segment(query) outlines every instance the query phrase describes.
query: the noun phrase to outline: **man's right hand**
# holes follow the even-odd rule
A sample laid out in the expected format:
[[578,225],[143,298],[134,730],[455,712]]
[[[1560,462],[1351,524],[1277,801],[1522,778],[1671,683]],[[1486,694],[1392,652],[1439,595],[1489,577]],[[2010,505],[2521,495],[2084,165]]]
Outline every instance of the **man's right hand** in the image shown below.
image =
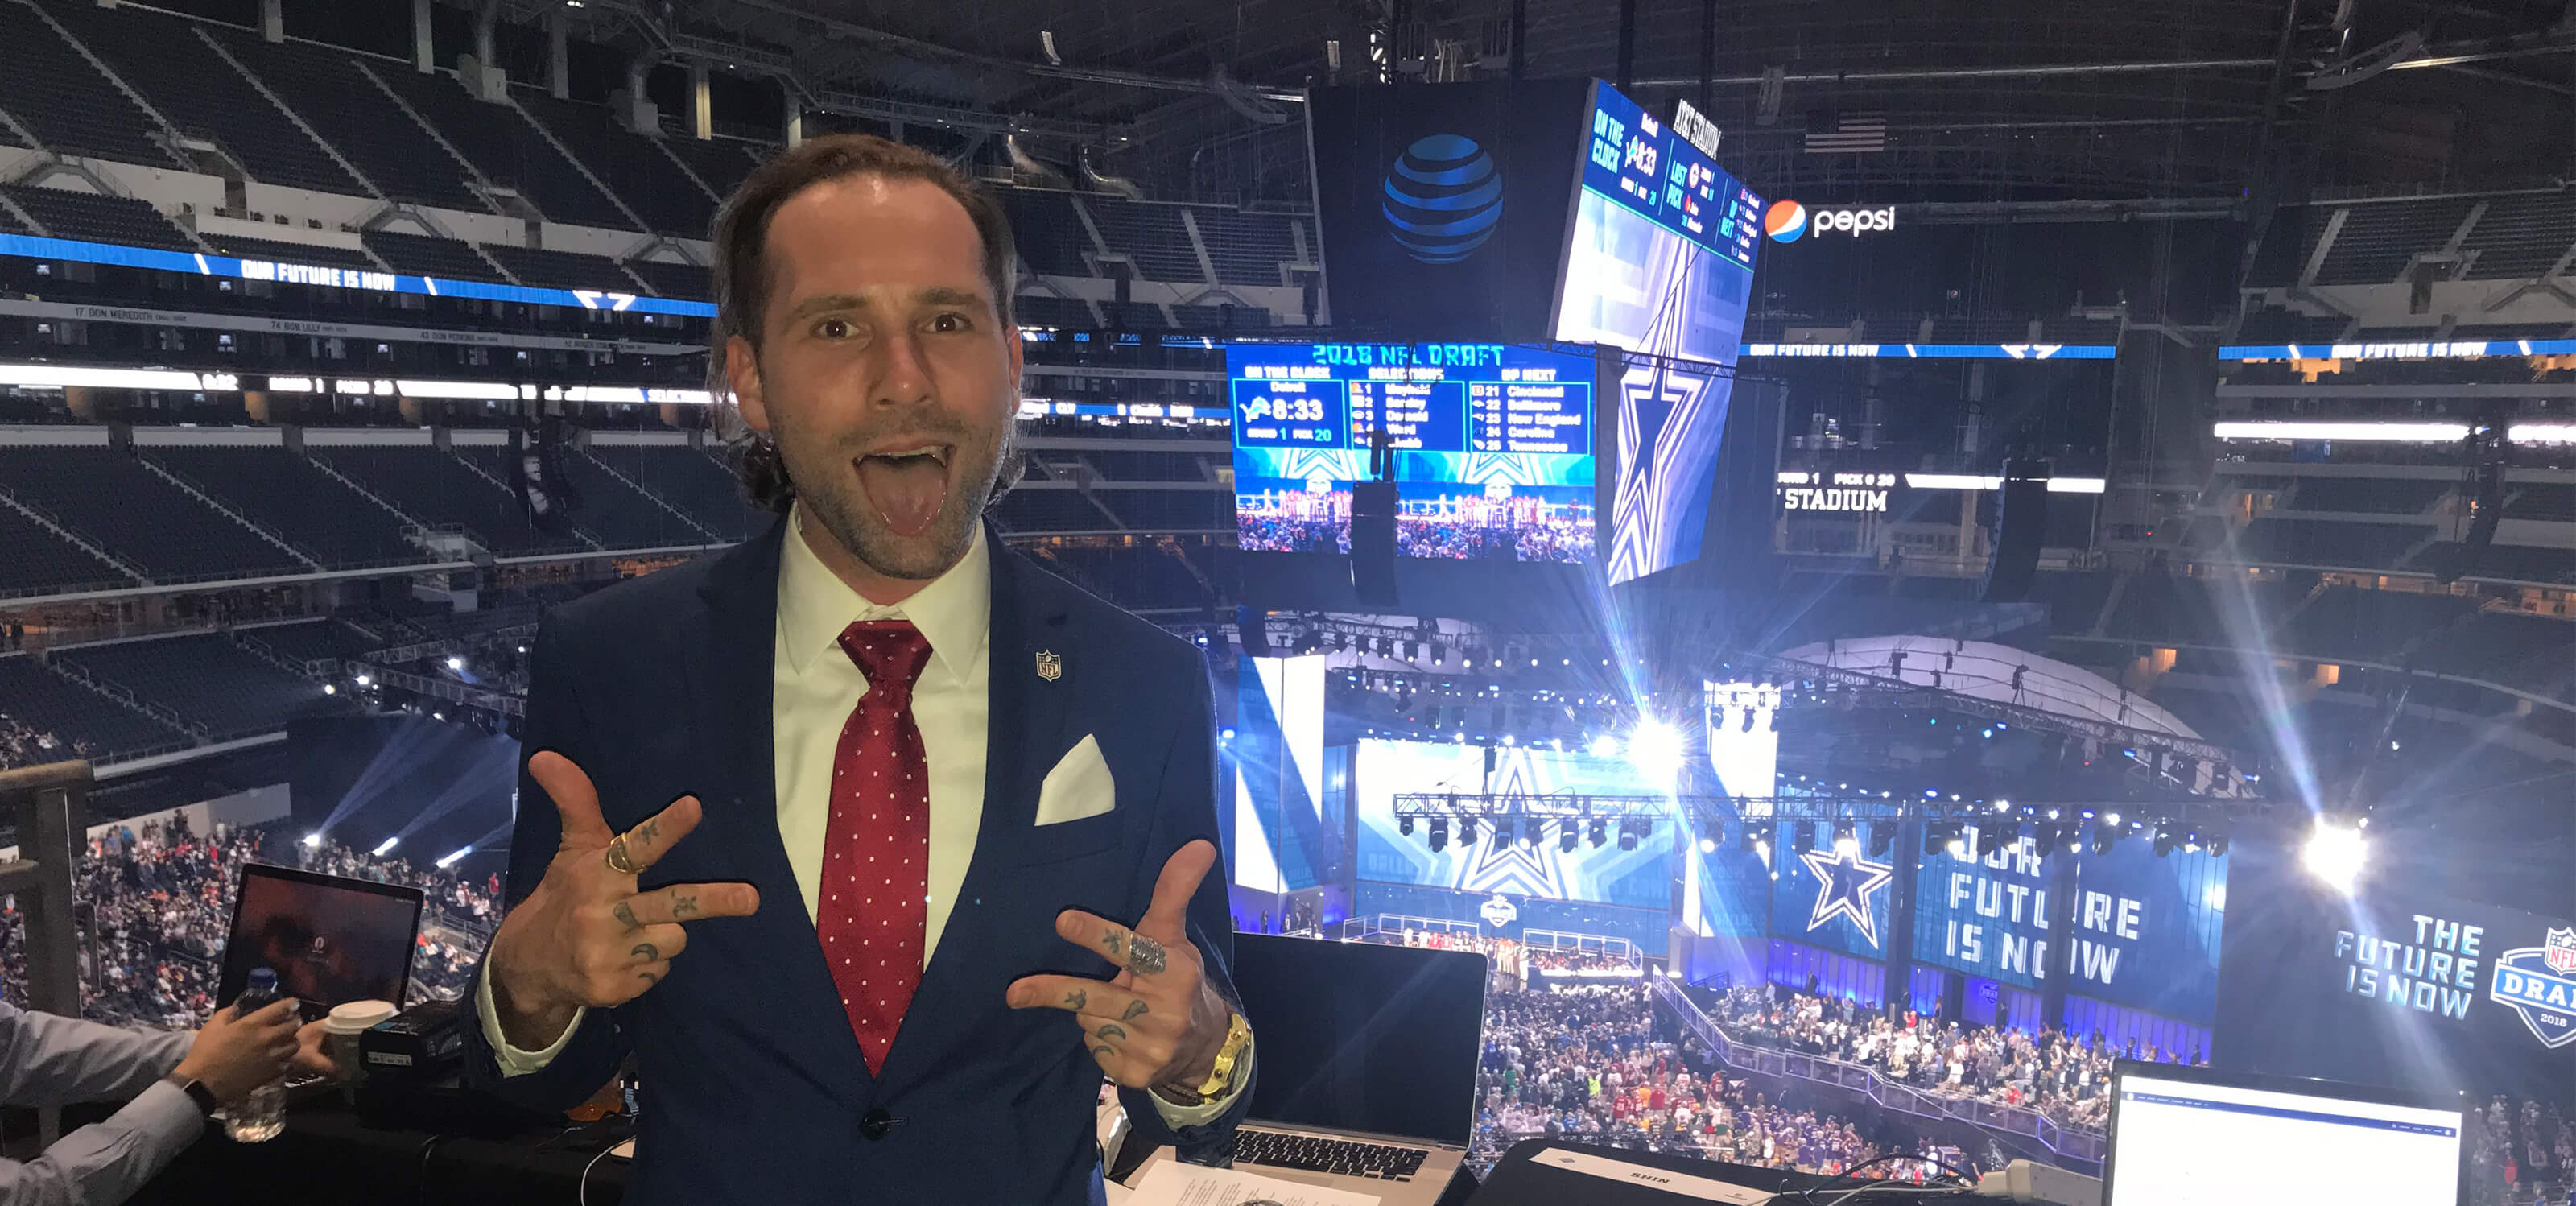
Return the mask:
[[594,787],[581,768],[557,753],[544,750],[529,760],[530,773],[554,802],[561,821],[561,844],[538,886],[504,918],[491,943],[487,971],[504,1035],[513,1046],[531,1050],[549,1046],[567,1030],[579,1008],[615,1006],[638,996],[663,977],[688,940],[682,923],[713,917],[750,915],[758,908],[758,890],[748,883],[678,884],[639,894],[636,873],[648,868],[697,826],[702,814],[696,797],[682,797],[622,836],[627,871],[611,865],[613,834],[604,822]]
[[219,1009],[197,1034],[173,1074],[202,1083],[220,1104],[232,1105],[255,1089],[288,1074],[298,1054],[298,1003],[291,998],[279,1000],[246,1015],[230,1005]]

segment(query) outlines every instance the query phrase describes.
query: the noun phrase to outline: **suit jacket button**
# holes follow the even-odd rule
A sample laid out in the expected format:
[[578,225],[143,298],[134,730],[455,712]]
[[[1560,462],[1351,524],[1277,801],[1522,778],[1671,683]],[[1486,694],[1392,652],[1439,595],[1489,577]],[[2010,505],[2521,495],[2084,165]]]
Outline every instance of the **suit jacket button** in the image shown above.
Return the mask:
[[889,1113],[880,1107],[869,1111],[862,1117],[859,1127],[861,1135],[869,1141],[880,1141],[889,1131],[893,1121]]

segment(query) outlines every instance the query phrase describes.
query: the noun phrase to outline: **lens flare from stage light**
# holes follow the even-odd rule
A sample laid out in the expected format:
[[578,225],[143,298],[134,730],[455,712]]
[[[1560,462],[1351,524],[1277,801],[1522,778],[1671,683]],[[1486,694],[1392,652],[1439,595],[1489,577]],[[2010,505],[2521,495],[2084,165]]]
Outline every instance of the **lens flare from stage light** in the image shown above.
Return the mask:
[[447,868],[472,852],[473,847],[469,845],[452,852],[436,860],[436,867],[443,869]]
[[2308,870],[2319,879],[2347,895],[2353,892],[2366,861],[2366,842],[2358,829],[2341,827],[2320,815],[2304,850],[2303,861]]
[[1591,743],[1589,749],[1591,756],[1598,758],[1616,758],[1621,752],[1621,745],[1617,738],[1606,733],[1595,738]]
[[308,848],[318,848],[322,841],[323,835],[317,831],[305,835],[301,842]]
[[1833,843],[1834,849],[1838,855],[1847,854],[1857,854],[1858,844],[1856,838],[1848,833],[1836,835]]
[[400,840],[398,836],[393,836],[387,838],[372,851],[372,856],[381,858],[397,846]]
[[1698,849],[1703,854],[1710,854],[1715,852],[1717,848],[1716,840],[1704,837],[1698,841]]
[[1658,786],[1669,787],[1683,765],[1685,754],[1682,736],[1675,728],[1659,720],[1650,719],[1640,723],[1627,744],[1628,759],[1637,770]]

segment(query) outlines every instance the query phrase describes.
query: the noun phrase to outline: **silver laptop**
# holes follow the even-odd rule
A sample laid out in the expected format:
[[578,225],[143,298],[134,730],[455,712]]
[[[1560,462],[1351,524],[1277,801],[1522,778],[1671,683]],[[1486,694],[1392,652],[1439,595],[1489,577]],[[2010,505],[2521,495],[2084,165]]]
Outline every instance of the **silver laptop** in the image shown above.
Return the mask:
[[[1237,934],[1233,979],[1255,1033],[1256,1078],[1246,1121],[1237,1129],[1235,1166],[1266,1176],[1372,1194],[1386,1206],[1431,1206],[1465,1158],[1473,1124],[1476,1076],[1482,1047],[1487,961],[1469,952]],[[1148,1157],[1131,1184],[1156,1162],[1176,1158],[1168,1145]]]

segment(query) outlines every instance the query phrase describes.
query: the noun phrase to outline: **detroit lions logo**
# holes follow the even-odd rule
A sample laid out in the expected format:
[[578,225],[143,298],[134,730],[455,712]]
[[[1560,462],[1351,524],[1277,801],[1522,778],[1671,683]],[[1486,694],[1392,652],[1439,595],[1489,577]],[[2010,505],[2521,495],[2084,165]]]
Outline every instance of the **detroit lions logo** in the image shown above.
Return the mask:
[[2490,982],[2490,999],[2513,1009],[2542,1045],[2553,1049],[2576,1042],[2576,978],[2567,974],[2576,970],[2576,929],[2554,928],[2547,932],[2543,946],[2518,948],[2502,952],[2496,960]]

